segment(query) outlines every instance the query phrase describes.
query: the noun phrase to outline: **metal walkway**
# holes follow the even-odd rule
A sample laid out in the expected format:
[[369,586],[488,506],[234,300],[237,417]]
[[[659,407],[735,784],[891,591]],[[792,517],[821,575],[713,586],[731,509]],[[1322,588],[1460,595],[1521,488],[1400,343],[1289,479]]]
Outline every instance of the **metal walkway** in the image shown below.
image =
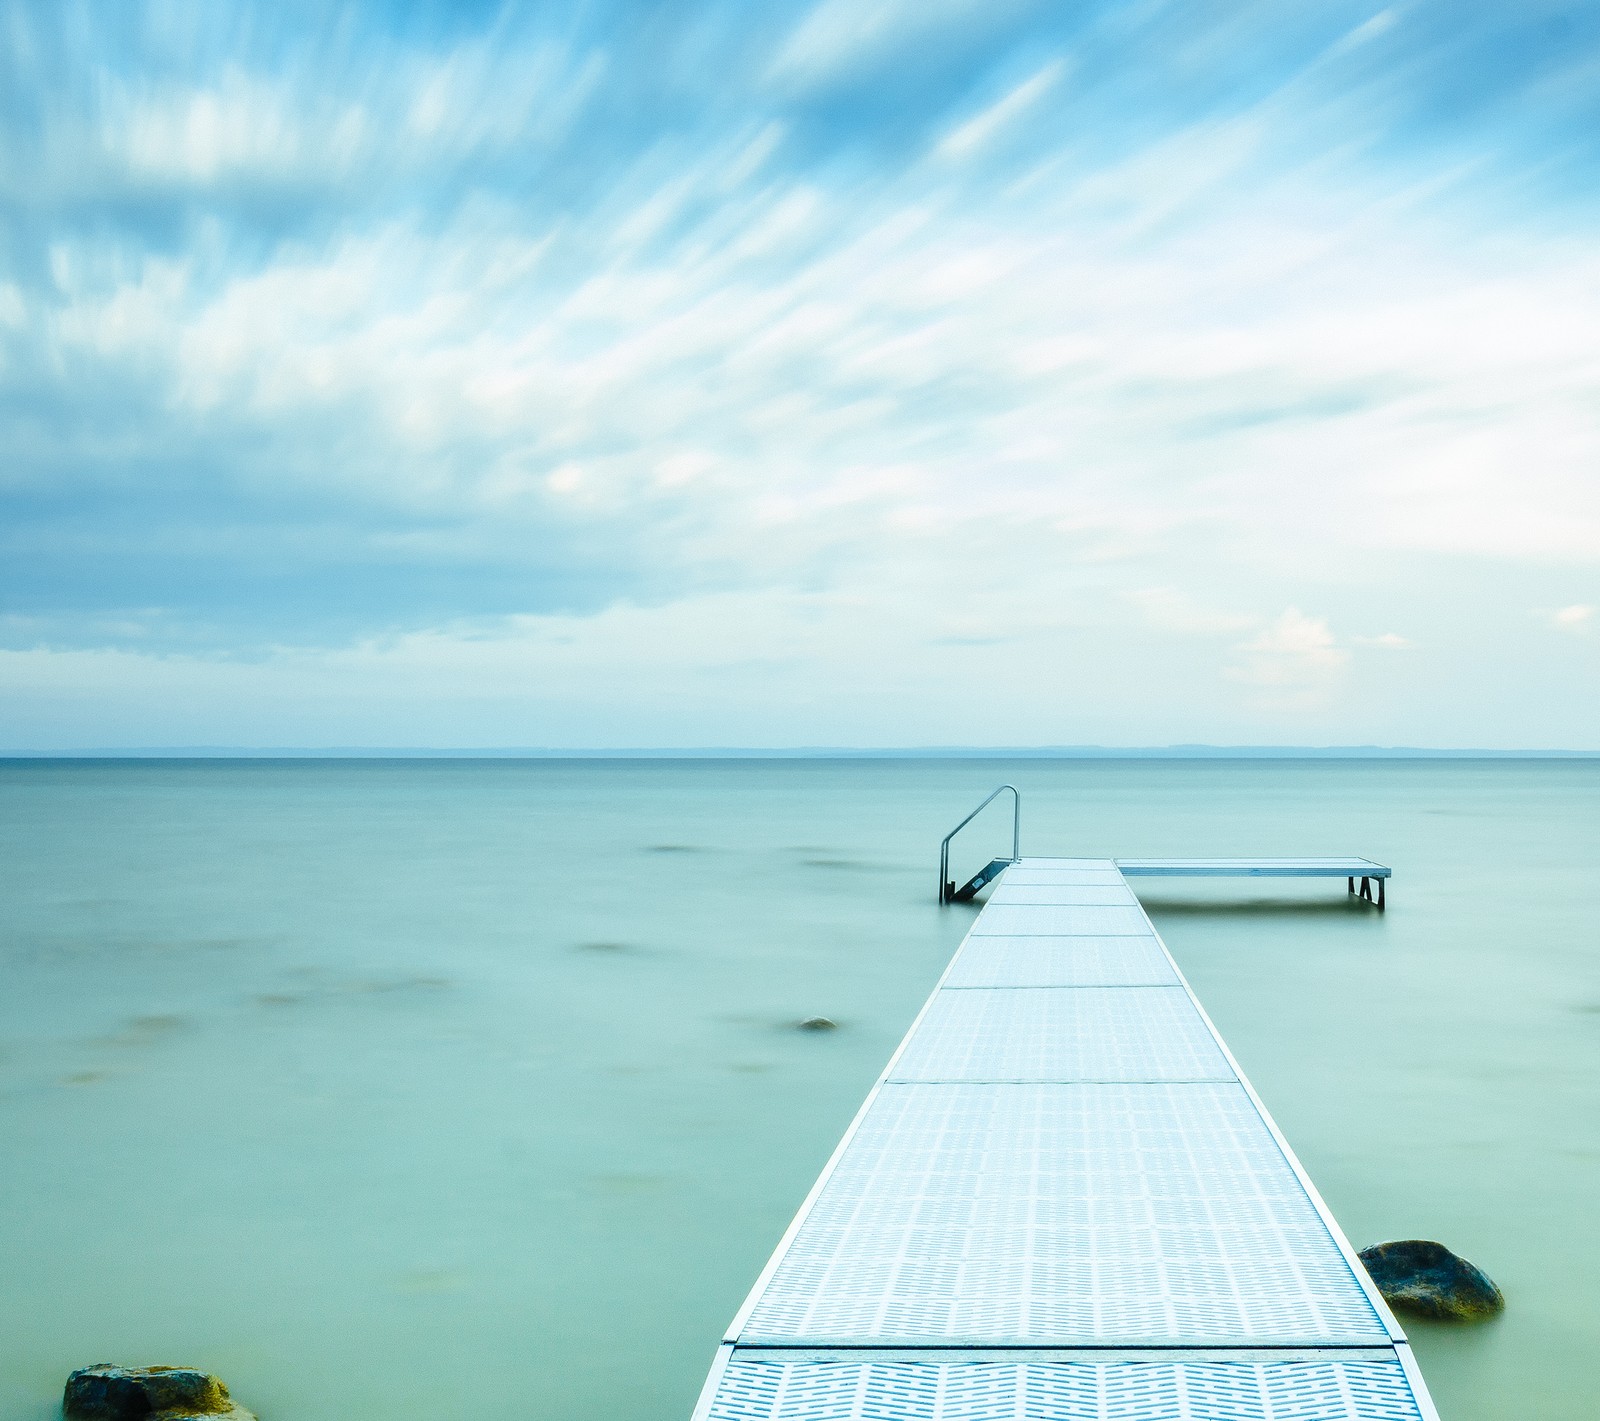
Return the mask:
[[[1173,877],[1330,878],[1346,877],[1348,893],[1374,903],[1381,912],[1385,909],[1385,882],[1392,876],[1390,868],[1363,858],[1285,858],[1259,859],[1218,858],[1192,859],[1118,859],[1113,863],[1127,877]],[[1375,883],[1377,896],[1372,897]]]
[[1176,967],[1116,864],[1110,860],[1022,858],[1003,870],[988,902],[814,1187],[726,1336],[694,1414],[697,1421],[1277,1421],[1437,1421],[1403,1333]]

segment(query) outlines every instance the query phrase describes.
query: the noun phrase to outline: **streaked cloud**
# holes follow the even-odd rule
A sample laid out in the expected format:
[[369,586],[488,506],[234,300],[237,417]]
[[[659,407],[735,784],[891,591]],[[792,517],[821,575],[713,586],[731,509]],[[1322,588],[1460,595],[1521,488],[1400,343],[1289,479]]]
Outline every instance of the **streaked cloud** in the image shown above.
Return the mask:
[[975,115],[963,121],[940,141],[937,150],[941,155],[955,159],[966,159],[980,152],[999,134],[1017,121],[1042,98],[1060,78],[1066,67],[1063,60],[1053,60]]
[[891,59],[941,31],[957,28],[999,8],[970,0],[821,0],[799,21],[778,48],[768,71],[772,78],[815,81],[839,77],[841,73]]
[[[543,12],[249,11],[120,7],[88,26],[57,6],[17,6],[1,46],[0,244],[0,588],[17,743],[54,735],[74,695],[125,705],[182,683],[215,726],[173,739],[242,740],[241,696],[260,709],[259,735],[314,738],[327,706],[368,707],[376,736],[423,734],[390,710],[406,688],[483,743],[697,743],[832,742],[1333,739],[1553,745],[1594,733],[1540,709],[1471,696],[1495,628],[1588,592],[1600,561],[1600,376],[1589,73],[1600,38],[1587,22],[1322,3],[1296,9],[863,3],[747,9],[700,1],[669,12],[603,4],[561,23]],[[1149,662],[1161,663],[1178,693],[1148,706]],[[678,720],[633,696],[643,668]],[[1549,615],[1565,631],[1589,626],[1586,600]]]

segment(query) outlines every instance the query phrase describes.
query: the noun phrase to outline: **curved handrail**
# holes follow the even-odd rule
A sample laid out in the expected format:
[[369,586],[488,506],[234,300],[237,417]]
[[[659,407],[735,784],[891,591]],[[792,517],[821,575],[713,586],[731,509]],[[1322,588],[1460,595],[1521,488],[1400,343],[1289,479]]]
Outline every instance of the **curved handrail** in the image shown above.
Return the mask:
[[940,845],[939,900],[942,904],[953,899],[953,885],[948,878],[949,845],[955,836],[993,801],[1008,789],[1014,798],[1012,863],[1020,860],[1020,792],[1012,784],[1001,784],[943,838]]

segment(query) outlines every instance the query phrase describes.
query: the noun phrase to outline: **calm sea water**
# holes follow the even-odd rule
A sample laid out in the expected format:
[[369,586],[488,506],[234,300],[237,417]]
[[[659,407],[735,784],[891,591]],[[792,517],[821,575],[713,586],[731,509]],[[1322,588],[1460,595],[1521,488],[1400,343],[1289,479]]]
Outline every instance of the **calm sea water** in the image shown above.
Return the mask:
[[[1350,906],[1340,884],[1141,886],[1158,927],[1354,1242],[1436,1236],[1488,1269],[1510,1298],[1503,1320],[1473,1329],[1407,1324],[1446,1421],[1552,1421],[1590,1414],[1600,1337],[1600,933],[1600,762],[974,761],[14,763],[0,767],[0,1415],[22,1421],[54,1417],[66,1372],[97,1360],[198,1362],[270,1421],[422,1421],[526,1411],[567,1421],[650,1421],[687,1415],[723,1328],[972,917],[933,903],[938,836],[1002,778],[1023,788],[1025,852],[1099,855],[1366,854],[1396,868],[1388,915]],[[964,852],[975,864],[1008,838],[1001,815]],[[814,1013],[839,1021],[833,1034],[794,1029]]]

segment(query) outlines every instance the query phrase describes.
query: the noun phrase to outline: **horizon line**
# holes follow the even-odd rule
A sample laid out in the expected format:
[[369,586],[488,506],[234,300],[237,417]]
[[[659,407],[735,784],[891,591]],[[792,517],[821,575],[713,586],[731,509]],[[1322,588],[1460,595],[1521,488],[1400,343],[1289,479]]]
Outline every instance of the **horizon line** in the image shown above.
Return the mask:
[[1600,749],[1389,746],[1366,744],[1338,745],[1222,745],[1196,741],[1164,745],[1115,746],[1093,745],[998,746],[666,746],[571,747],[529,746],[461,747],[439,746],[127,746],[0,749],[0,761],[79,760],[130,760],[473,759],[897,759],[1344,758],[1600,759]]

